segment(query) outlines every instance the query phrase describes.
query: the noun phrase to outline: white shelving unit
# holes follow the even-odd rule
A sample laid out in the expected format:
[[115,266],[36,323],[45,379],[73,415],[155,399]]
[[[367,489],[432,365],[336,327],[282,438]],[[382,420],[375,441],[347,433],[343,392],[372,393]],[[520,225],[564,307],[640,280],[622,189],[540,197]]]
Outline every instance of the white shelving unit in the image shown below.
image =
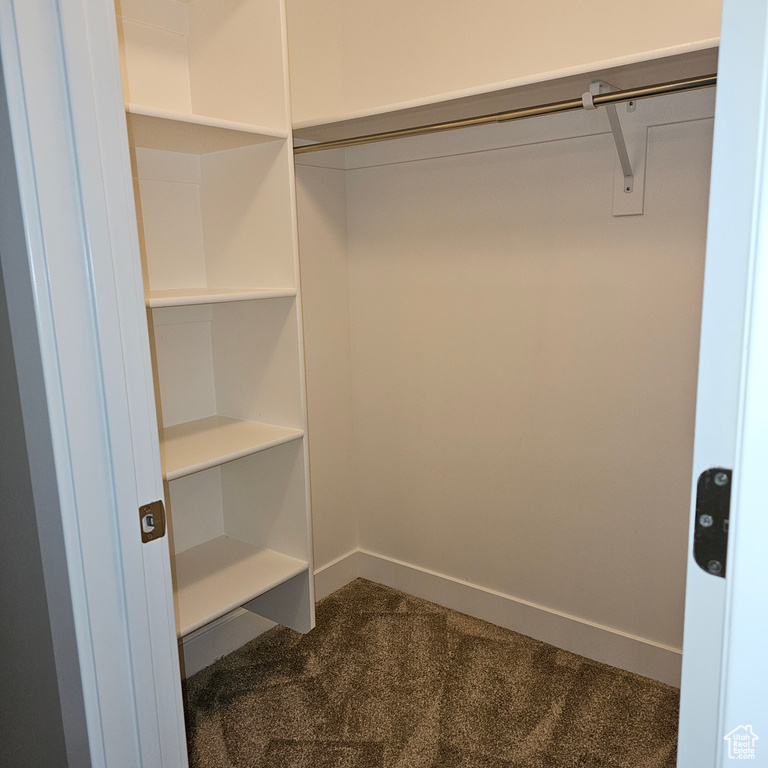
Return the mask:
[[292,146],[288,103],[284,9],[282,0],[117,0],[117,14],[153,360],[179,634],[181,638],[240,607],[305,632],[314,625],[305,406]]
[[179,554],[176,559],[176,574],[179,611],[179,633],[184,636],[256,598],[268,591],[307,571],[308,563],[272,550],[261,548],[227,536],[220,536]]
[[147,306],[154,308],[206,304],[276,298],[296,297],[296,292],[295,288],[251,288],[201,288],[199,289],[175,289],[160,291],[148,291],[146,299]]
[[132,145],[141,148],[201,154],[287,139],[287,131],[201,116],[161,110],[136,104],[128,104],[126,108]]
[[165,459],[164,478],[170,481],[262,451],[303,437],[303,430],[218,416],[212,416],[162,429],[161,444]]

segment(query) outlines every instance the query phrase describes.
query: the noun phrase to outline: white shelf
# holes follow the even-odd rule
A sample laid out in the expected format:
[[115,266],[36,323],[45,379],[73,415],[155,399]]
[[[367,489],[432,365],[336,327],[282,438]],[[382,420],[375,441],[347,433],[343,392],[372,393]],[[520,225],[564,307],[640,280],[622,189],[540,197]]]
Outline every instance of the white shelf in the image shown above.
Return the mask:
[[154,308],[219,303],[290,297],[295,297],[297,292],[295,288],[194,288],[186,288],[173,290],[155,291],[148,291],[146,299],[147,306]]
[[164,477],[170,481],[301,438],[304,430],[219,416],[212,416],[206,418],[176,425],[162,430],[161,439],[164,456]]
[[263,549],[237,539],[221,536],[178,554],[175,559],[176,584],[179,613],[179,633],[182,637],[307,570],[308,563],[268,549]]
[[600,79],[625,89],[713,73],[717,71],[718,48],[709,47],[661,57],[628,62],[603,62],[597,70],[590,66],[528,75],[476,91],[461,91],[355,113],[339,114],[315,120],[298,121],[293,124],[293,139],[322,142],[461,119],[544,103],[580,97],[592,80]]
[[152,149],[185,153],[202,154],[287,139],[287,131],[208,117],[169,111],[129,103],[126,107],[129,125],[129,138],[131,146]]

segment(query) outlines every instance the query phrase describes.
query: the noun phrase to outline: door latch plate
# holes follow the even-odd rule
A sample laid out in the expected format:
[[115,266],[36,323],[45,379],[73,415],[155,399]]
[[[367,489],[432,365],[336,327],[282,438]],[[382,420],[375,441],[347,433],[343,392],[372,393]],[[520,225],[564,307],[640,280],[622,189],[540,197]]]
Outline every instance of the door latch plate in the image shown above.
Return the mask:
[[707,470],[700,475],[697,486],[696,511],[693,552],[696,563],[709,574],[725,578],[732,479],[732,470],[723,468],[713,468]]
[[139,507],[141,536],[143,544],[161,538],[165,535],[166,527],[164,504],[161,499]]

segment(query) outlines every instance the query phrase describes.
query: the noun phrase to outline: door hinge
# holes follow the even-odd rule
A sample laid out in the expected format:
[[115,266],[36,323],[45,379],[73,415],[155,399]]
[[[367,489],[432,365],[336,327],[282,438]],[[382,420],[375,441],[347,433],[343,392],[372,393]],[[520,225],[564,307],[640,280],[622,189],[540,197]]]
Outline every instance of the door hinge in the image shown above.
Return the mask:
[[696,563],[707,573],[725,578],[732,478],[732,469],[712,468],[702,473],[699,478],[697,488],[693,552]]
[[164,504],[161,499],[139,507],[142,543],[146,543],[161,538],[165,535],[166,527]]

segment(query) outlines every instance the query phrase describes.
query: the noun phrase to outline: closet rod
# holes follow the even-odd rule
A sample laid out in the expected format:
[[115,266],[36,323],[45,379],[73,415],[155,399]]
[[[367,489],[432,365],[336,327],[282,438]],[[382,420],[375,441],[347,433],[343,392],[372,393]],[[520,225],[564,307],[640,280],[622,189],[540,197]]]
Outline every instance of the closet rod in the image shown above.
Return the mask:
[[[583,102],[581,96],[579,98],[462,119],[409,128],[354,137],[294,147],[294,154],[300,154],[347,147],[447,131],[480,125],[504,122],[550,114],[573,111],[583,109]],[[596,106],[621,102],[637,100],[643,98],[715,86],[717,79],[715,74],[697,77],[595,95],[592,100]]]

